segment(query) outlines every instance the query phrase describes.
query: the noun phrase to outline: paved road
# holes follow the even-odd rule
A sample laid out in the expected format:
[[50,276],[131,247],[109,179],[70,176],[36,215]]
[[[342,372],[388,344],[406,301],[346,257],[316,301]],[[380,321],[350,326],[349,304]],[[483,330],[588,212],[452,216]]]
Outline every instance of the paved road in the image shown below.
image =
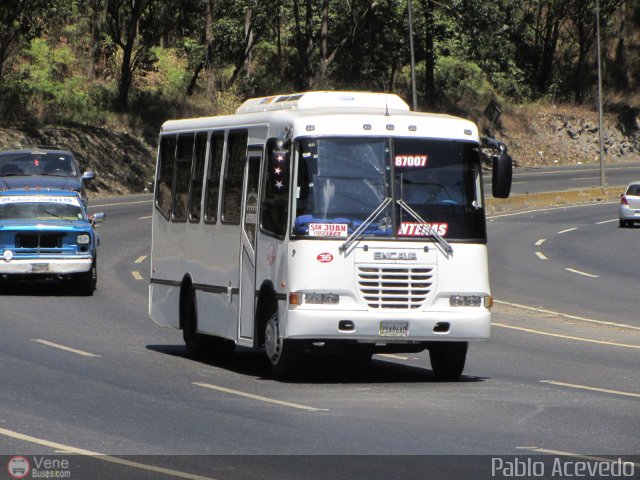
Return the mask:
[[[464,378],[459,383],[438,383],[433,379],[426,355],[376,356],[369,366],[350,368],[322,357],[309,359],[305,380],[293,384],[274,381],[263,353],[240,349],[231,362],[220,364],[188,361],[179,332],[158,327],[147,318],[147,296],[151,205],[147,197],[93,201],[93,209],[107,212],[109,218],[100,228],[102,243],[99,261],[99,288],[94,297],[82,298],[63,288],[48,284],[22,285],[3,293],[0,324],[0,453],[28,455],[58,452],[99,453],[112,455],[85,459],[88,465],[75,467],[73,478],[190,478],[185,471],[216,479],[257,478],[300,478],[363,478],[425,478],[423,468],[437,468],[441,479],[456,465],[476,462],[485,474],[490,457],[461,457],[460,462],[442,457],[421,457],[426,454],[520,455],[553,452],[566,458],[566,454],[639,455],[638,430],[640,331],[566,319],[498,304],[491,342],[471,346]],[[539,217],[523,228],[523,220],[496,219],[490,224],[493,282],[498,298],[531,304],[536,294],[531,284],[542,262],[504,272],[505,263],[518,268],[519,257],[534,256],[530,246],[543,235],[547,240],[543,251],[552,259],[571,231],[553,238],[544,226],[548,218]],[[579,278],[574,279],[573,297],[583,299],[601,292]],[[586,269],[604,264],[613,252],[597,242],[599,265],[584,265],[567,258],[567,266]],[[567,279],[549,274],[540,281],[567,283]],[[299,458],[253,456],[283,454],[312,455]],[[593,238],[584,235],[582,251],[587,253]],[[427,461],[445,462],[438,467],[419,465]],[[181,455],[232,455],[227,457],[186,457]],[[590,220],[610,218],[603,211]],[[160,476],[158,466],[174,470]],[[153,455],[129,457],[126,463],[117,459],[129,455]],[[389,455],[422,455],[418,457],[385,457]],[[616,276],[612,266],[606,274]],[[639,230],[628,230],[629,238]]]
[[[551,191],[561,191],[569,189],[600,187],[600,169],[599,164],[580,165],[553,167],[528,167],[515,169],[512,187],[512,194],[518,194],[535,193]],[[634,162],[625,163],[605,164],[605,172],[606,186],[625,186],[633,180],[640,180],[640,163]],[[490,172],[485,177],[486,192],[491,192],[491,181]]]

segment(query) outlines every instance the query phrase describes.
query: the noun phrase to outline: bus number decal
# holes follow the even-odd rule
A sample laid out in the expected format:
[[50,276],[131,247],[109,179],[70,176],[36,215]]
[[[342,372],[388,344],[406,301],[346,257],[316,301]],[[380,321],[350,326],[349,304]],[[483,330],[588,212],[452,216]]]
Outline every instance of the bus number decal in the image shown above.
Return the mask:
[[348,231],[348,224],[341,224],[319,223],[309,223],[309,235],[312,237],[347,237]]
[[428,223],[406,222],[402,222],[398,231],[398,236],[427,236],[434,232],[441,236],[446,236],[448,229],[448,223]]
[[334,257],[333,256],[331,253],[325,252],[317,255],[317,260],[322,263],[328,263],[332,261]]
[[396,167],[425,167],[427,164],[428,155],[396,155],[394,163]]

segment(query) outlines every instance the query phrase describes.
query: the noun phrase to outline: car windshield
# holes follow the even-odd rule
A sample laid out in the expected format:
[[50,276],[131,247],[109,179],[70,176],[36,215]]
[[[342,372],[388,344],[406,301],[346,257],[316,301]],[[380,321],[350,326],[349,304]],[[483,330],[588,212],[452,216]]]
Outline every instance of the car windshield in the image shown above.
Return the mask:
[[629,185],[625,194],[631,196],[640,196],[640,184],[633,184]]
[[[298,157],[296,188],[294,192],[295,212],[292,235],[301,238],[314,237],[345,238],[352,233],[388,198],[392,200],[367,225],[362,233],[365,237],[424,238],[435,232],[449,241],[486,241],[485,215],[483,206],[479,149],[477,143],[454,140],[441,140],[422,138],[318,138],[302,139],[297,142]],[[424,222],[409,214],[403,203],[408,206]]]
[[19,176],[46,175],[68,177],[78,176],[72,155],[60,152],[13,152],[0,155],[0,176]]
[[58,219],[67,221],[80,220],[84,220],[85,217],[81,207],[75,204],[67,203],[33,202],[8,202],[4,203],[0,203],[0,220],[30,220],[37,221]]

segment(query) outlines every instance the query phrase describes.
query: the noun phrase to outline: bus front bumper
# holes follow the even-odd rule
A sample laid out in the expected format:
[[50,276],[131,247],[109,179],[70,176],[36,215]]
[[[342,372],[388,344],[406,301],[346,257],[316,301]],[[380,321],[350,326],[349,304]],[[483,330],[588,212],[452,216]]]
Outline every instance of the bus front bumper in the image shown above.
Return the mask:
[[491,312],[484,308],[463,308],[449,311],[429,311],[405,313],[394,312],[344,311],[339,312],[324,310],[320,311],[297,309],[289,310],[285,328],[287,338],[321,340],[349,340],[367,343],[409,343],[419,341],[485,341],[489,339],[491,326]]

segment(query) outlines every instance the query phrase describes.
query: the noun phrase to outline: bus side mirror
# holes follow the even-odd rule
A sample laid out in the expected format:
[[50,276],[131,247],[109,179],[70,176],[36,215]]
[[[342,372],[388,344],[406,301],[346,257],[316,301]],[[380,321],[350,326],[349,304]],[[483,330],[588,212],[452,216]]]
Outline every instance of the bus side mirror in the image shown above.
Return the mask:
[[96,175],[93,169],[89,168],[83,173],[82,178],[83,181],[90,181],[96,178]]
[[513,161],[511,156],[507,154],[506,149],[498,155],[493,156],[492,187],[492,193],[495,198],[508,198],[511,190]]

